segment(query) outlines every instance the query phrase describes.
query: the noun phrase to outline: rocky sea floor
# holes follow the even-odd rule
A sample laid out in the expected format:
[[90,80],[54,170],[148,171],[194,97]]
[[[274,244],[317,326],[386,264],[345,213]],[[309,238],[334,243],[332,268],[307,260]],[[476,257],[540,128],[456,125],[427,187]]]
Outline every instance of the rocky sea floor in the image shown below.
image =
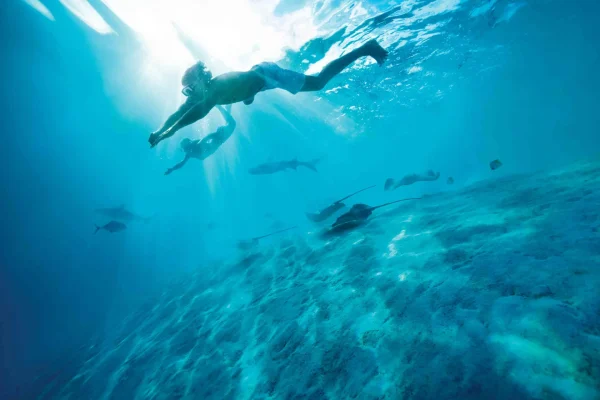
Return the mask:
[[117,339],[94,349],[74,372],[53,381],[38,398],[51,399],[308,399],[558,399],[591,400],[600,398],[600,162],[584,162],[550,172],[488,180],[459,190],[428,196],[420,201],[378,210],[368,224],[346,235],[324,241],[315,234],[292,236],[260,245],[231,262],[199,268],[194,276],[170,287],[163,295],[130,317]]

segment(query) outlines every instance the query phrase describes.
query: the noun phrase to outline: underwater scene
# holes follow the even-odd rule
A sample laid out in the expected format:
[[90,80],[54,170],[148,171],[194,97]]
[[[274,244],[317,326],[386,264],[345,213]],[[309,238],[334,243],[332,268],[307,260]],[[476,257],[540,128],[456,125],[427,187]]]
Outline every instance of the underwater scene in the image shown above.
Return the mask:
[[165,400],[169,399],[562,400],[600,400],[600,44],[600,2],[580,0],[5,0],[0,7],[3,136],[0,274],[0,399]]

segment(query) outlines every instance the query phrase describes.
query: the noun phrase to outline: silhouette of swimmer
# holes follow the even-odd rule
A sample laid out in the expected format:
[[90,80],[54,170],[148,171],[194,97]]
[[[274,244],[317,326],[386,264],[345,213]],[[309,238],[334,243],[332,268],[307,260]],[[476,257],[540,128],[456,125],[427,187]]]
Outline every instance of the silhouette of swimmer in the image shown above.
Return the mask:
[[215,153],[221,145],[225,143],[230,138],[236,127],[236,123],[230,113],[230,106],[228,110],[220,106],[216,107],[221,113],[226,122],[226,125],[220,127],[213,133],[208,135],[200,140],[191,140],[187,138],[183,139],[180,144],[181,148],[185,153],[185,158],[180,162],[166,171],[164,175],[168,175],[174,171],[184,166],[189,159],[194,158],[199,160],[203,160]]
[[499,168],[503,165],[501,161],[497,159],[490,162],[490,166],[491,170],[495,170]]
[[248,170],[249,174],[258,175],[272,174],[290,169],[296,170],[300,166],[307,168],[317,173],[316,164],[320,161],[317,159],[307,162],[298,161],[296,158],[292,160],[261,164]]
[[319,91],[323,89],[329,81],[358,59],[364,57],[371,57],[381,66],[388,58],[388,52],[380,46],[378,42],[373,39],[326,65],[318,75],[312,76],[281,68],[276,63],[264,62],[254,66],[248,71],[237,71],[225,73],[213,78],[212,74],[201,60],[186,70],[181,82],[183,87],[182,92],[187,98],[183,105],[173,114],[169,117],[162,127],[151,134],[148,140],[151,147],[156,146],[159,142],[172,136],[179,130],[205,117],[214,106],[242,102],[250,105],[254,100],[255,95],[263,91],[274,89],[283,89],[291,93]]
[[261,236],[257,237],[247,240],[240,240],[237,245],[239,249],[244,250],[248,250],[258,244],[259,240],[270,236],[288,231],[296,228],[296,226],[295,226],[280,230]]
[[105,230],[111,233],[119,232],[124,230],[128,228],[127,227],[126,225],[120,222],[115,221],[111,221],[106,224],[107,225],[101,226],[95,225],[96,229],[94,233],[95,234],[100,230]]
[[440,173],[430,170],[425,174],[412,174],[404,176],[401,180],[395,180],[391,178],[387,179],[384,185],[384,188],[386,191],[395,189],[402,186],[406,186],[411,185],[417,182],[424,181],[435,181],[440,177]]
[[359,193],[371,188],[375,187],[375,185],[362,189],[347,196],[334,202],[330,205],[324,209],[317,213],[305,213],[308,219],[314,222],[321,222],[327,219],[339,210],[345,207],[343,201]]
[[324,233],[328,234],[338,234],[355,228],[366,222],[373,212],[376,209],[401,202],[421,199],[419,198],[406,198],[382,204],[374,207],[364,204],[355,204],[349,211],[338,217],[329,230]]
[[317,76],[307,75],[281,68],[276,63],[264,62],[254,66],[248,71],[240,71],[228,72],[213,78],[212,74],[203,62],[199,61],[186,70],[181,80],[183,87],[181,92],[188,98],[175,113],[171,115],[160,129],[150,134],[148,141],[151,147],[156,146],[159,142],[172,136],[180,129],[202,119],[217,105],[233,104],[242,101],[246,104],[252,104],[256,95],[261,92],[273,89],[283,89],[293,94],[300,92],[312,92],[321,90],[334,77],[355,61],[362,57],[372,57],[379,65],[383,65],[388,56],[388,52],[373,39],[326,65]]

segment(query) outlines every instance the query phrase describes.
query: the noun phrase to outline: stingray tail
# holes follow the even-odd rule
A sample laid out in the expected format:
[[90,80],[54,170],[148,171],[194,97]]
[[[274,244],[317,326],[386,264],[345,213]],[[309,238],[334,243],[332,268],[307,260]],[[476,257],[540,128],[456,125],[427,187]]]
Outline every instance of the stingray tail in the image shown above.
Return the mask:
[[371,207],[371,210],[373,210],[389,205],[397,203],[406,201],[415,200],[421,199],[421,197],[417,198],[407,198],[394,201],[386,203],[373,207]]
[[94,233],[95,234],[102,228],[97,225],[95,225],[96,229]]
[[270,236],[288,231],[296,228],[298,226],[294,226],[292,227],[291,227],[283,229],[273,232],[269,234],[258,237],[253,238],[250,240],[256,241]]
[[343,198],[336,201],[335,203],[339,203],[355,195],[372,188],[376,187],[376,185],[372,185],[372,186],[367,187],[357,191]]

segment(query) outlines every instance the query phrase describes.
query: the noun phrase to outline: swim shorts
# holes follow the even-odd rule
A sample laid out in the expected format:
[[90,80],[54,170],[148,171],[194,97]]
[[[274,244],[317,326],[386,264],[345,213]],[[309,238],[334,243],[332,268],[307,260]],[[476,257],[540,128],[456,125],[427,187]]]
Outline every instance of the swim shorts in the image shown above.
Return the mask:
[[277,64],[270,62],[263,62],[251,68],[258,72],[265,80],[265,86],[260,90],[262,91],[279,88],[287,91],[293,94],[300,92],[305,82],[305,75],[297,72],[281,68]]

